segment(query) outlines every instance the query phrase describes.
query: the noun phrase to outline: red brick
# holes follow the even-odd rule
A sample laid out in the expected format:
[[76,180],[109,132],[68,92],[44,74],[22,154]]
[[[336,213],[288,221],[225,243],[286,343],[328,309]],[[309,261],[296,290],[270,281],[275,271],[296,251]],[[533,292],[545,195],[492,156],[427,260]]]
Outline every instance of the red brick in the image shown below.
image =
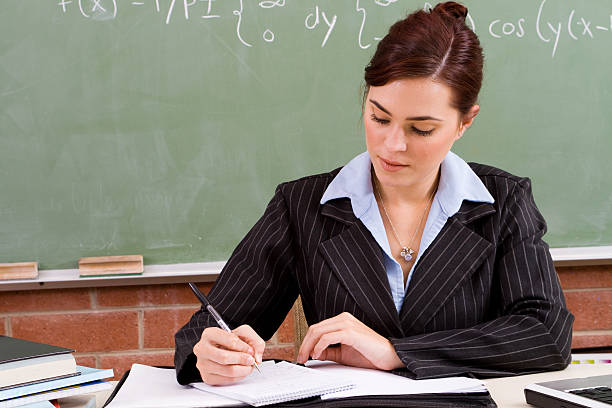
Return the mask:
[[126,371],[135,363],[153,366],[174,366],[174,351],[161,351],[163,352],[126,354],[118,354],[104,355],[100,356],[100,367],[105,369],[112,368],[115,375],[113,379],[118,381]]
[[603,265],[599,266],[567,267],[556,268],[563,288],[564,289],[604,288],[612,288],[612,265]]
[[8,335],[7,330],[6,332],[7,319],[5,318],[0,318],[0,334],[4,335]]
[[180,327],[187,323],[194,312],[200,308],[190,307],[192,308],[144,310],[144,348],[174,348],[174,335]]
[[276,359],[292,361],[296,360],[297,354],[295,348],[292,344],[291,346],[274,346],[266,347],[264,354],[263,359]]
[[104,312],[36,315],[11,317],[12,332],[13,336],[26,339],[53,344],[74,349],[78,352],[93,352],[138,349],[138,318],[136,310],[128,312]]
[[87,288],[79,288],[77,289],[62,289],[40,290],[0,292],[0,313],[5,312],[27,312],[89,309],[91,307],[89,289]]
[[612,329],[612,289],[610,290],[584,291],[566,292],[565,295],[568,309],[575,315],[574,330],[595,330]]
[[294,343],[295,339],[295,327],[294,323],[295,307],[289,311],[289,312],[284,321],[279,328],[276,333],[277,337],[277,341],[280,343]]
[[580,335],[580,333],[574,333],[572,341],[572,349],[576,349],[598,347],[612,347],[612,334],[608,333],[604,334],[596,334]]
[[82,356],[78,355],[75,355],[75,358],[78,365],[94,368],[96,368],[97,367],[96,362],[96,357],[94,356],[90,356],[86,355]]
[[[199,302],[186,284],[174,284],[172,285],[127,286],[125,287],[115,287],[97,288],[97,304],[102,307],[133,306],[179,305],[188,305],[199,304]],[[197,285],[204,293],[208,293],[212,284],[209,283]]]

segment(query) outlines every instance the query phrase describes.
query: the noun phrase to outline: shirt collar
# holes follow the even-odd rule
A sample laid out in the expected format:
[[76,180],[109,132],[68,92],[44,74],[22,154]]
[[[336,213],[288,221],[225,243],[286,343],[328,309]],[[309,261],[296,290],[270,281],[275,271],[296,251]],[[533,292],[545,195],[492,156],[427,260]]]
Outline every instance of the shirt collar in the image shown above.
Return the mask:
[[453,152],[449,152],[441,164],[441,174],[439,183],[437,196],[443,210],[449,218],[458,212],[464,200],[475,202],[479,202],[494,203],[494,199],[480,179],[466,162]]
[[[445,214],[450,217],[458,212],[464,200],[468,201],[494,203],[493,198],[480,179],[466,162],[453,152],[449,152],[442,162],[440,179],[436,198]],[[371,179],[371,161],[367,151],[357,156],[344,166],[328,186],[319,203],[324,204],[331,200],[341,198],[349,198],[356,218],[361,218],[371,206],[373,201],[373,193]]]
[[341,198],[349,198],[355,215],[359,219],[372,205],[373,192],[371,180],[371,161],[367,151],[353,158],[349,163],[344,166],[328,186],[321,199],[320,203],[323,204],[331,200]]

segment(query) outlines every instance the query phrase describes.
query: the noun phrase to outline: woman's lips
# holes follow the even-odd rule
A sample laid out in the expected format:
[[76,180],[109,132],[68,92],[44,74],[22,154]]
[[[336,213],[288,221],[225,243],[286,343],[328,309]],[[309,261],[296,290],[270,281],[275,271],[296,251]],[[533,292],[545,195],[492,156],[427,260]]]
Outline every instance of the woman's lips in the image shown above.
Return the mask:
[[381,164],[382,168],[387,171],[394,172],[399,171],[409,166],[407,165],[401,164],[401,163],[384,159],[381,157],[379,157]]

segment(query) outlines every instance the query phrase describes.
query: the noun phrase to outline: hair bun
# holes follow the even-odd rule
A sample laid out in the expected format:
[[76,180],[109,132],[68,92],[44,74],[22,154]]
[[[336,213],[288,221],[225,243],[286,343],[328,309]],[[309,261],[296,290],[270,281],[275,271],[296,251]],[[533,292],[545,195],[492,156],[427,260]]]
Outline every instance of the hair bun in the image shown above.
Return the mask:
[[466,18],[468,14],[468,9],[461,4],[451,1],[446,2],[437,4],[432,11],[447,19],[456,19],[464,23]]

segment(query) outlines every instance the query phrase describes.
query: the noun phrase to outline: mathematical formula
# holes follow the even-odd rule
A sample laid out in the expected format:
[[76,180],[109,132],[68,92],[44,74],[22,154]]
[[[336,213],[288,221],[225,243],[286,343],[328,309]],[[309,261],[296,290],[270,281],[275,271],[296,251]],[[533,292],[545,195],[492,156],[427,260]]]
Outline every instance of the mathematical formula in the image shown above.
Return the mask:
[[[550,45],[551,57],[554,58],[563,41],[592,40],[601,35],[612,36],[612,13],[599,17],[597,21],[581,14],[575,9],[567,9],[566,18],[553,20],[546,17],[546,11],[553,3],[547,4],[547,0],[542,0],[538,3],[534,3],[530,14],[514,19],[499,17],[482,23],[469,13],[466,22],[479,36],[486,35],[493,39],[510,38],[520,40],[530,33],[543,42]],[[150,7],[162,17],[163,23],[170,24],[178,19],[186,21],[229,20],[235,26],[236,40],[245,47],[252,48],[256,39],[244,37],[242,30],[245,2],[253,0],[232,0],[235,5],[230,13],[223,14],[217,10],[216,0],[60,0],[57,4],[63,13],[67,13],[70,8],[77,8],[83,18],[101,21],[116,19],[123,8]],[[360,22],[359,29],[355,34],[353,44],[361,49],[367,49],[381,40],[384,33],[368,38],[363,34],[369,18],[364,3],[370,5],[371,1],[351,0],[351,7],[344,15],[334,14],[315,3],[303,14],[303,29],[320,32],[321,38],[320,47],[324,48],[333,36],[335,27],[343,21],[350,19],[355,19]],[[276,8],[284,8],[290,2],[299,0],[257,0],[254,4],[263,11]],[[274,43],[276,36],[273,26],[261,31],[261,37],[266,44]],[[381,8],[392,6],[400,0],[373,0],[374,7]],[[432,4],[426,1],[423,7],[427,10],[432,8]]]

